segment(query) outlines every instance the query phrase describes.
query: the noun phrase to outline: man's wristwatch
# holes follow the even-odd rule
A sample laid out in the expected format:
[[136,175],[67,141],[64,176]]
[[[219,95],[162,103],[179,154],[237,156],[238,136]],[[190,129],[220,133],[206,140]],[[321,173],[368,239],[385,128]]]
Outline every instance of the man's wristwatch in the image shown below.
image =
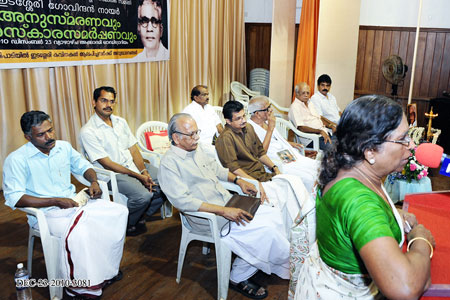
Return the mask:
[[272,172],[275,172],[275,170],[273,169],[277,168],[277,165],[274,165],[271,169]]
[[239,175],[238,177],[237,175],[233,181],[234,184],[237,184],[238,179],[240,179]]

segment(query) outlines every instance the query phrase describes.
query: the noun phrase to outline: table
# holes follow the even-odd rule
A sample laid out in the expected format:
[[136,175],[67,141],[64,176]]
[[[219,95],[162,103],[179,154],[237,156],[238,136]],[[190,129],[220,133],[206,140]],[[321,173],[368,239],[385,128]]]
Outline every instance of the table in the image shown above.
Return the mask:
[[415,214],[419,222],[431,231],[436,241],[436,247],[434,251],[434,255],[431,261],[431,273],[432,283],[430,287],[425,293],[421,299],[426,300],[437,299],[441,300],[446,299],[450,299],[450,241],[449,235],[450,229],[450,191],[438,192],[416,194],[412,194],[406,195],[403,205],[403,209]]
[[431,181],[429,177],[425,177],[418,181],[414,180],[409,183],[405,180],[401,179],[395,179],[392,185],[387,178],[385,181],[384,186],[394,204],[404,200],[406,194],[417,193],[425,193],[432,192],[432,188]]

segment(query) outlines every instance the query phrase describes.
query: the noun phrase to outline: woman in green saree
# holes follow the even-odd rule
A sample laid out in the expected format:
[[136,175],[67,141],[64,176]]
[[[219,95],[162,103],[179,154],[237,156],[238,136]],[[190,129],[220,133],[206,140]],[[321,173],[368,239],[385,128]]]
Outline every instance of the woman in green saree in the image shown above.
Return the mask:
[[[394,171],[401,171],[406,163],[414,144],[407,134],[409,127],[405,116],[400,105],[385,96],[372,95],[359,98],[349,104],[342,115],[335,134],[336,140],[334,147],[325,153],[322,164],[316,201],[316,231],[317,241],[312,247],[299,273],[296,289],[295,299],[419,299],[430,283],[430,262],[435,241],[432,235],[423,225],[418,224],[414,215],[397,210],[385,191],[381,183],[381,179]],[[406,254],[401,251],[405,232],[410,247]]]

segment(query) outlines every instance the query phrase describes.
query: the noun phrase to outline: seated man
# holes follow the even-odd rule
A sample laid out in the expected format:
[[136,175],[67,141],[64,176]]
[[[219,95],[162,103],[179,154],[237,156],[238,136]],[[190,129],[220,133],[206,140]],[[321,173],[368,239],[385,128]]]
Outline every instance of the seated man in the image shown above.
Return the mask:
[[[112,280],[121,278],[119,267],[122,256],[126,223],[128,212],[125,206],[102,200],[89,200],[86,205],[77,209],[78,203],[71,199],[75,194],[75,187],[70,181],[70,174],[82,175],[90,182],[89,193],[92,198],[97,198],[101,196],[101,190],[98,184],[96,174],[91,165],[76,151],[67,142],[56,139],[52,123],[48,115],[40,111],[32,111],[24,114],[21,119],[21,126],[25,137],[29,142],[10,154],[5,160],[3,172],[3,187],[6,204],[13,209],[20,207],[33,207],[42,209],[45,214],[51,234],[65,240],[65,248],[61,247],[60,261],[58,263],[61,279],[71,280],[73,279],[88,280],[88,287],[69,287],[65,290],[69,296],[86,295],[93,299],[99,298],[102,293],[102,287]],[[37,219],[29,215],[28,222],[31,227],[38,228]]]
[[295,86],[295,93],[296,97],[290,108],[288,115],[291,122],[301,131],[307,133],[313,133],[321,135],[319,142],[319,147],[322,151],[331,145],[331,140],[327,128],[331,129],[334,132],[336,128],[335,124],[324,122],[316,110],[314,104],[312,104],[309,98],[310,94],[310,87],[304,81]]
[[[159,171],[159,178],[162,189],[174,206],[181,211],[200,211],[213,213],[218,216],[219,228],[223,228],[227,221],[232,221],[229,234],[221,238],[238,257],[234,260],[230,276],[230,287],[251,298],[265,298],[268,294],[264,288],[252,281],[251,277],[256,273],[258,269],[268,274],[274,273],[284,279],[289,279],[289,243],[282,228],[280,211],[270,206],[260,206],[254,216],[238,208],[224,207],[232,195],[222,187],[218,180],[226,180],[238,184],[244,192],[248,194],[257,192],[255,187],[236,176],[218,164],[218,162],[206,155],[198,142],[199,135],[196,123],[189,114],[180,113],[173,116],[168,124],[168,132],[172,145],[161,160]],[[209,228],[207,220],[204,224],[197,218],[187,217],[194,230],[204,231]],[[228,228],[222,231],[227,233]]]
[[203,147],[211,157],[215,157],[215,149],[213,145],[213,141],[217,135],[221,133],[223,128],[220,118],[209,103],[209,95],[207,86],[201,85],[196,85],[191,92],[191,98],[192,102],[186,107],[184,108],[183,113],[190,114],[195,121],[200,130],[200,138],[199,142],[202,143]]
[[[223,166],[227,168],[234,174],[245,178],[256,179],[259,183],[260,190],[262,199],[279,208],[283,215],[284,224],[287,234],[289,234],[292,223],[299,211],[302,204],[310,195],[306,189],[300,177],[286,174],[281,174],[277,165],[273,163],[266,153],[261,143],[252,126],[246,122],[243,105],[237,101],[228,101],[223,108],[223,113],[227,123],[224,130],[215,143],[218,156]],[[266,172],[264,165],[273,172],[272,173]]]
[[[146,232],[145,219],[144,213],[149,209],[154,212],[161,207],[163,201],[159,193],[158,189],[149,173],[151,165],[145,166],[142,156],[137,146],[137,141],[130,129],[125,119],[113,115],[113,110],[116,103],[116,91],[111,87],[102,86],[94,90],[92,103],[94,107],[95,113],[90,119],[82,128],[80,132],[80,139],[81,145],[89,160],[97,167],[108,169],[118,173],[116,176],[119,192],[128,198],[127,205],[129,212],[127,231],[127,236],[135,236],[140,234]],[[153,197],[156,190],[159,198]]]
[[252,126],[268,156],[280,169],[283,174],[289,174],[299,176],[302,180],[307,190],[311,192],[316,181],[319,165],[318,161],[304,156],[297,152],[294,148],[301,149],[303,145],[288,141],[275,129],[276,120],[268,98],[264,96],[258,96],[250,100],[248,108],[248,112],[252,115],[248,123]]
[[323,122],[326,124],[330,124],[334,127],[336,126],[339,120],[342,113],[340,109],[337,104],[336,99],[330,92],[332,82],[330,77],[326,74],[322,74],[317,81],[318,89],[315,93],[311,98],[311,101],[314,105]]

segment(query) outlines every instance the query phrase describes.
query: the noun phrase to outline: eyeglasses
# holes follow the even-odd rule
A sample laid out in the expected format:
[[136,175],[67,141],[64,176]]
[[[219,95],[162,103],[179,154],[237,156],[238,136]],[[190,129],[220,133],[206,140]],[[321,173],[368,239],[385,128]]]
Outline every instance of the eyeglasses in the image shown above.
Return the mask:
[[403,138],[404,139],[398,140],[385,140],[385,142],[390,142],[394,143],[401,144],[406,147],[408,147],[410,145],[411,141],[411,137],[408,135]]
[[109,100],[105,98],[100,98],[99,100],[102,104],[106,104],[111,103],[109,104],[113,105],[117,102],[116,101],[115,99],[111,100]]
[[195,131],[191,133],[187,134],[189,133],[184,133],[177,131],[173,131],[176,133],[190,137],[192,139],[193,139],[197,136],[198,137],[200,136],[201,130],[196,130],[198,131]]
[[143,17],[141,18],[138,19],[139,26],[140,24],[143,28],[147,28],[149,24],[150,23],[151,23],[153,28],[157,28],[162,22],[162,20],[161,19],[157,19],[154,17],[150,18],[150,19],[146,17]]
[[205,97],[205,96],[209,96],[209,93],[201,93],[200,96]]
[[271,104],[269,104],[269,106],[267,108],[259,110],[255,110],[254,112],[256,113],[257,112],[268,112],[271,107]]

